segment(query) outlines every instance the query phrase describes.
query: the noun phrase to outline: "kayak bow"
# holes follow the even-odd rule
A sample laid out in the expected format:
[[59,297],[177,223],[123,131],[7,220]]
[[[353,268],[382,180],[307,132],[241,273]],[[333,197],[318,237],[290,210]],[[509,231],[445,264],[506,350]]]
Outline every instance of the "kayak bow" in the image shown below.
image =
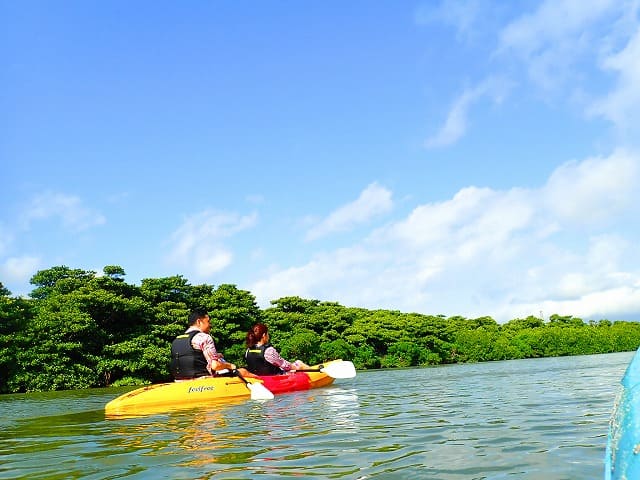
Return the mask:
[[605,480],[628,480],[640,478],[640,347],[630,362],[622,379],[621,384],[614,403],[613,412],[610,419],[605,458]]

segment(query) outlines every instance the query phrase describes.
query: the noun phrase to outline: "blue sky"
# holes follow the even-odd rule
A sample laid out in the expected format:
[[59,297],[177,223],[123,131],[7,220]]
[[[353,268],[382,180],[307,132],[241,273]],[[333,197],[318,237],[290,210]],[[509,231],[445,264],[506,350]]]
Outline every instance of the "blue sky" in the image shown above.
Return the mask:
[[0,1],[0,163],[0,281],[16,296],[30,293],[29,278],[39,270],[61,265],[100,272],[105,265],[122,265],[128,282],[181,274],[193,284],[234,284],[253,293],[262,308],[279,297],[293,295],[367,308],[474,317],[489,315],[501,322],[530,315],[574,315],[585,319],[640,320],[640,149],[640,4],[639,0],[470,1],[181,2]]

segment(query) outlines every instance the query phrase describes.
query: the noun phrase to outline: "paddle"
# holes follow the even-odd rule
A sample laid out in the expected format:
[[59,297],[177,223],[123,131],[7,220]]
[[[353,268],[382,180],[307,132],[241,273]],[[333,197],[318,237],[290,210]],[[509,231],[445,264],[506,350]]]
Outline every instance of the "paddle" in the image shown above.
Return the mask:
[[243,381],[251,393],[251,400],[268,400],[274,398],[274,394],[269,390],[261,383],[252,383],[248,381],[236,370],[234,370],[234,374]]
[[352,378],[356,376],[356,371],[352,362],[348,361],[337,360],[326,365],[321,365],[317,368],[310,369],[296,370],[296,372],[322,372],[333,378]]

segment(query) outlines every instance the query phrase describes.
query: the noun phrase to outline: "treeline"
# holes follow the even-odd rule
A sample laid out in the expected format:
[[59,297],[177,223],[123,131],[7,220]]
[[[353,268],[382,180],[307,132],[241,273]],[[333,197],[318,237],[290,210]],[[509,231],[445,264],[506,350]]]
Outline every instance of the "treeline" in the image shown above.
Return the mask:
[[0,393],[54,390],[152,383],[171,380],[168,369],[171,340],[186,329],[188,313],[193,307],[205,307],[210,313],[213,337],[228,361],[241,365],[246,331],[254,322],[261,321],[269,326],[273,342],[285,358],[299,358],[313,364],[336,358],[352,360],[357,369],[385,368],[554,356],[605,353],[635,350],[640,344],[640,323],[603,320],[587,322],[571,316],[552,315],[548,322],[532,316],[500,325],[490,317],[468,318],[346,307],[333,302],[287,297],[272,301],[272,307],[262,310],[252,294],[233,285],[192,285],[182,276],[144,279],[139,286],[127,284],[122,266],[106,266],[100,276],[94,272],[60,266],[37,272],[30,281],[34,287],[29,298],[14,297],[0,282]]

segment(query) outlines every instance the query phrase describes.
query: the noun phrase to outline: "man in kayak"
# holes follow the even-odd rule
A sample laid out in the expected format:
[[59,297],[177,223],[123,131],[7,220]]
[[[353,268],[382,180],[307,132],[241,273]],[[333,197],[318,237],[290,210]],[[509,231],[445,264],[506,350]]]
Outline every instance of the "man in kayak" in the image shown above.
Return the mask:
[[268,328],[263,323],[257,323],[247,332],[246,341],[247,349],[245,353],[245,359],[247,363],[247,370],[252,373],[258,375],[276,375],[285,373],[289,371],[308,369],[308,365],[301,361],[290,362],[282,358],[275,348],[269,342],[269,338]]
[[206,376],[232,375],[236,368],[234,364],[226,362],[222,356],[217,352],[214,341],[210,334],[210,318],[207,311],[203,309],[194,309],[191,313],[188,320],[189,326],[185,333],[173,339],[171,350],[171,364],[170,369],[174,379],[179,380],[191,379]]

